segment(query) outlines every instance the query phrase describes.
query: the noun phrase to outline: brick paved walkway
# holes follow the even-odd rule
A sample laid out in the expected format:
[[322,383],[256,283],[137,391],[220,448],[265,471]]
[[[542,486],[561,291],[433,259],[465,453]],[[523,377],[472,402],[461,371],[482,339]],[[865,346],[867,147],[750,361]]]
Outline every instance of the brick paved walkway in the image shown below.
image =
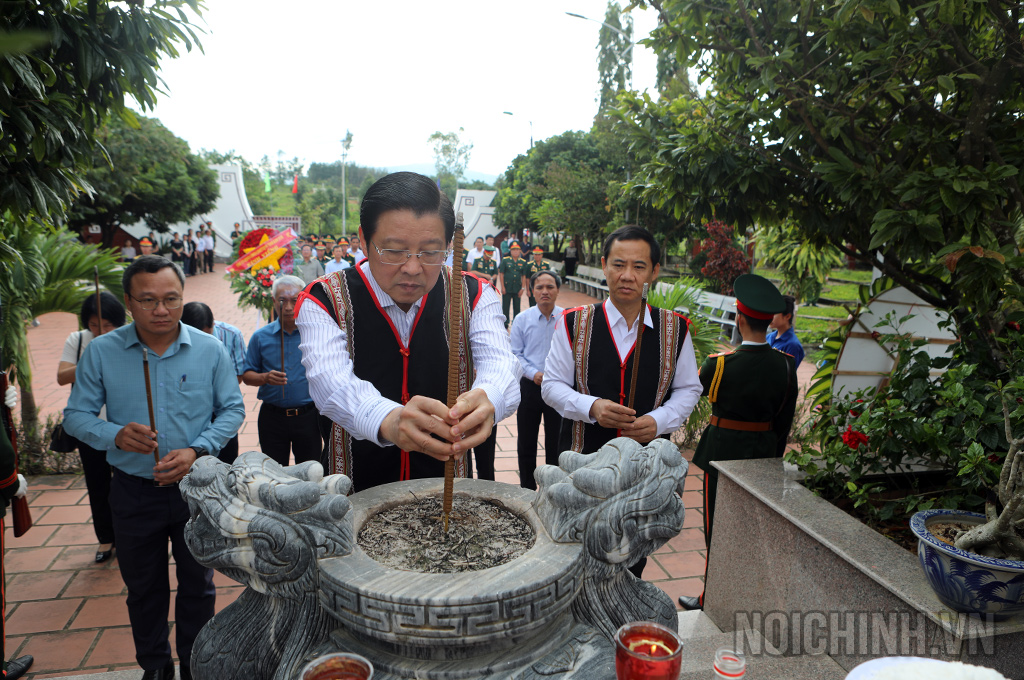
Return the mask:
[[[27,679],[136,668],[125,602],[126,593],[114,559],[98,566],[93,561],[96,544],[83,477],[70,475],[30,479],[30,500],[36,524],[25,536],[16,540],[8,529],[5,560],[8,587],[6,657],[32,654],[37,659]],[[684,530],[649,559],[644,577],[662,588],[675,602],[678,595],[697,595],[702,589],[705,553],[702,526],[702,472],[691,466],[683,497],[686,510]],[[55,376],[61,350],[69,333],[77,329],[77,319],[71,314],[51,314],[40,318],[41,325],[29,331],[33,370],[33,388],[42,414],[59,412],[66,403],[71,388],[57,386]],[[184,289],[186,301],[201,300],[210,305],[216,318],[240,327],[247,339],[258,326],[255,311],[239,309],[218,264],[218,274],[189,278]],[[515,416],[499,424],[496,457],[496,480],[518,485]],[[256,388],[241,386],[248,413],[239,435],[241,451],[258,449]],[[243,588],[218,572],[215,578],[218,611],[236,598]],[[564,308],[593,302],[593,298],[565,289],[557,300]],[[813,369],[805,365],[800,375],[805,385]],[[543,429],[540,434],[539,464],[543,464]]]

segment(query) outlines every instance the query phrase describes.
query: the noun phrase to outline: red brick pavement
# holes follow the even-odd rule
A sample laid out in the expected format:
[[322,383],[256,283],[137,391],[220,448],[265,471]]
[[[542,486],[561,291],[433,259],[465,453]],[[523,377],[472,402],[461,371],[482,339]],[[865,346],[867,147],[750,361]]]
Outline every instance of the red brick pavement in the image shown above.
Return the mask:
[[[74,475],[38,477],[31,480],[30,500],[37,526],[17,540],[8,529],[6,561],[8,587],[6,657],[32,654],[37,658],[28,679],[136,668],[125,602],[125,590],[114,559],[100,566],[93,562],[95,542],[83,477]],[[659,586],[675,601],[678,595],[698,595],[702,590],[705,550],[702,526],[702,472],[691,466],[683,497],[686,510],[685,529],[650,558],[644,577]],[[32,356],[33,388],[42,414],[57,414],[65,405],[71,388],[57,386],[55,378],[58,361],[67,335],[77,329],[77,318],[69,314],[48,314],[28,334]],[[185,301],[200,300],[210,305],[216,318],[240,327],[247,339],[258,326],[257,313],[239,308],[219,265],[217,274],[188,278],[185,288]],[[515,417],[499,423],[495,468],[497,480],[518,485]],[[248,412],[240,433],[241,450],[258,449],[256,388],[241,386]],[[216,576],[218,610],[233,601],[243,588],[218,572]],[[593,302],[592,298],[564,289],[557,302],[566,307]],[[541,430],[538,464],[543,464],[543,434]],[[805,384],[812,370],[807,366],[800,372]]]

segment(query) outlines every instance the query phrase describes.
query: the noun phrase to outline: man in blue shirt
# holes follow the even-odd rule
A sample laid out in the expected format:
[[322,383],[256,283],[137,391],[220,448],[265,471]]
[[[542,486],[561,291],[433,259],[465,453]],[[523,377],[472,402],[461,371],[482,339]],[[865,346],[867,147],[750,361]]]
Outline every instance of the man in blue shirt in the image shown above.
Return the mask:
[[[238,382],[242,382],[246,352],[244,337],[238,328],[230,324],[216,320],[210,307],[202,302],[193,301],[184,305],[181,319],[183,323],[211,335],[220,340],[227,350],[232,361]],[[233,463],[237,458],[239,450],[238,434],[230,438],[218,454],[218,458],[228,464]]]
[[[195,562],[182,536],[190,512],[176,485],[198,457],[221,449],[244,421],[244,406],[232,362],[222,344],[212,337],[180,324],[184,275],[177,265],[160,256],[141,256],[125,269],[122,281],[125,305],[135,321],[95,339],[86,349],[76,369],[76,382],[63,418],[67,432],[95,449],[107,450],[107,460],[114,469],[110,497],[120,572],[128,590],[127,602],[138,663],[144,670],[143,680],[173,680],[175,671],[171,655],[167,618],[170,596],[167,553],[168,536],[175,561],[178,587],[175,601],[176,645],[183,680],[191,680],[190,658],[195,637],[214,613],[215,595],[212,571]],[[148,352],[154,419],[150,424],[143,361],[144,352]],[[97,417],[105,404],[106,421]],[[161,456],[154,466],[154,454]]]
[[551,338],[564,309],[555,305],[561,282],[557,274],[546,269],[533,274],[530,279],[530,291],[538,304],[515,316],[511,328],[511,348],[523,368],[523,376],[520,380],[521,402],[516,416],[518,433],[517,449],[521,487],[536,490],[535,475],[539,427],[543,416],[545,435],[545,463],[557,466],[559,453],[559,436],[562,420],[558,411],[543,401],[541,391],[545,361],[551,346]]
[[785,311],[774,315],[770,325],[771,330],[766,337],[766,341],[770,346],[794,357],[796,368],[800,364],[805,354],[804,350],[793,329],[793,323],[795,316],[795,298],[789,295],[783,296],[786,306]]
[[[309,393],[305,369],[301,362],[300,337],[294,318],[295,302],[305,286],[303,280],[295,276],[282,276],[273,283],[272,292],[273,304],[279,319],[255,331],[250,339],[243,376],[245,384],[259,387],[258,397],[263,403],[258,418],[258,430],[261,450],[282,465],[288,465],[290,455],[294,452],[295,464],[311,460],[320,460],[323,447],[321,428],[330,426],[320,422],[320,415]],[[284,355],[284,366],[282,366],[282,346]]]

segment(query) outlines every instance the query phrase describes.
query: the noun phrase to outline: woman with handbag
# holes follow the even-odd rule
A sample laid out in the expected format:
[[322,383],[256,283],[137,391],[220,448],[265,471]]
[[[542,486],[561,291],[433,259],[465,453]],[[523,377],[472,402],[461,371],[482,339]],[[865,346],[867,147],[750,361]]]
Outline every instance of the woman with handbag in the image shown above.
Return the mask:
[[[67,339],[58,369],[57,382],[61,385],[74,384],[76,366],[89,342],[95,337],[124,325],[126,318],[125,308],[115,296],[108,292],[102,292],[100,296],[101,316],[96,313],[97,296],[90,294],[83,303],[79,320],[84,329],[71,333]],[[114,545],[113,523],[108,500],[111,480],[111,469],[106,460],[106,451],[96,450],[76,440],[82,464],[89,496],[95,532],[99,544],[95,557],[96,563],[102,563],[112,556]],[[105,418],[105,411],[100,411],[99,418]]]

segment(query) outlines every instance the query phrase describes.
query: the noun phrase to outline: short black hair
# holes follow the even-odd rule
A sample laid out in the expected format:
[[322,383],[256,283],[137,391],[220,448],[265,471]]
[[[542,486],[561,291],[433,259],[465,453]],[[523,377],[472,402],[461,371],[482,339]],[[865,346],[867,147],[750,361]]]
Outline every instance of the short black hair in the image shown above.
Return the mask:
[[202,331],[208,328],[212,329],[214,325],[214,316],[210,307],[204,303],[196,301],[185,304],[182,311],[181,321],[186,324]]
[[375,232],[379,218],[383,213],[398,210],[410,210],[418,217],[435,213],[443,222],[445,243],[450,243],[454,235],[455,225],[455,215],[453,206],[448,198],[430,178],[416,173],[404,171],[389,174],[374,182],[364,196],[360,206],[360,224],[365,238],[369,241]]
[[742,316],[747,320],[747,324],[751,330],[757,333],[766,332],[771,322],[771,319],[757,319],[741,312],[737,311],[737,316]]
[[603,248],[603,257],[608,258],[612,244],[617,241],[625,241],[642,240],[649,244],[650,250],[651,263],[652,267],[660,263],[660,246],[652,234],[644,228],[637,225],[625,225],[615,230],[606,238]]
[[546,275],[551,276],[554,280],[556,288],[560,289],[561,285],[561,279],[558,274],[550,270],[541,270],[536,272],[530,277],[529,286],[530,291],[532,291],[536,280],[542,275]]
[[[101,318],[108,321],[116,327],[122,327],[126,320],[126,311],[121,301],[111,293],[104,291],[100,293]],[[83,301],[80,312],[80,322],[82,328],[87,328],[90,319],[96,315],[96,294],[89,294]]]
[[125,294],[130,296],[131,292],[131,281],[137,273],[156,273],[165,268],[172,267],[180,282],[183,290],[185,283],[185,277],[180,267],[175,263],[161,256],[155,255],[143,255],[132,261],[124,271],[122,278],[122,287]]
[[795,319],[795,297],[791,295],[784,295],[783,298],[785,304],[785,308],[782,314],[789,317],[789,324],[792,326]]

